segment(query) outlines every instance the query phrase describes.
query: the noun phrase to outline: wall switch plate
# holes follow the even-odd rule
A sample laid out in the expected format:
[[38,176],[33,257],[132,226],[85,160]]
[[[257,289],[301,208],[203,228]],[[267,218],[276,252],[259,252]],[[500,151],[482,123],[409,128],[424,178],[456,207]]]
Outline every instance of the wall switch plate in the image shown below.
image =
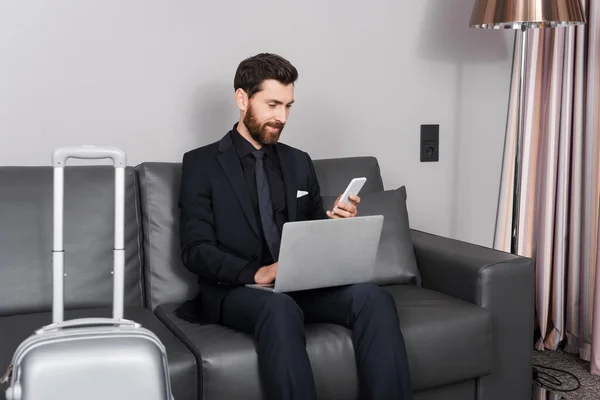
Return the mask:
[[439,161],[439,125],[421,125],[420,138],[420,162],[435,162]]

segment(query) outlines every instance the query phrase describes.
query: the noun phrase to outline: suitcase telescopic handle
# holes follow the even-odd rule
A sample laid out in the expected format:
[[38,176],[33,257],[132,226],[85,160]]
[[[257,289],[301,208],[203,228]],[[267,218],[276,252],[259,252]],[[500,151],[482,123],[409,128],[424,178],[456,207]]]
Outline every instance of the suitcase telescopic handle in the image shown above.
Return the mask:
[[102,327],[105,326],[114,326],[134,328],[139,328],[141,325],[133,321],[124,319],[119,320],[112,318],[80,318],[78,319],[68,320],[48,325],[36,331],[37,334],[41,334],[68,328],[74,328],[86,326]]
[[53,156],[53,166],[58,167],[65,166],[66,162],[69,158],[84,159],[106,159],[110,158],[112,160],[115,167],[125,167],[127,162],[126,155],[123,151],[117,148],[110,147],[85,145],[81,146],[62,147],[55,150]]
[[63,322],[64,316],[64,242],[63,237],[64,191],[64,171],[67,160],[71,158],[84,159],[112,159],[115,172],[115,199],[113,264],[113,318],[120,321],[123,317],[124,299],[124,267],[125,261],[124,239],[125,187],[125,172],[127,161],[126,154],[118,148],[97,146],[85,146],[58,147],[53,153],[54,185],[54,198],[53,265],[53,323]]

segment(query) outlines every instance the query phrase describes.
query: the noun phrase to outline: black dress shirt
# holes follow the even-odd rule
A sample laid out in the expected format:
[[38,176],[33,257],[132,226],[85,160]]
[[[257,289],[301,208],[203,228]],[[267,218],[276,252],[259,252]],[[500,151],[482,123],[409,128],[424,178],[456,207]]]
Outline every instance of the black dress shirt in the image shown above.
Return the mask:
[[[233,143],[240,160],[241,165],[255,213],[256,220],[259,228],[262,246],[262,255],[261,266],[266,266],[274,263],[274,261],[264,237],[259,211],[258,197],[256,184],[255,169],[255,165],[256,159],[251,153],[256,150],[253,145],[242,136],[237,130],[237,123],[231,134]],[[270,145],[266,145],[261,148],[265,152],[264,163],[270,189],[274,215],[280,235],[282,231],[283,225],[287,220],[285,188],[280,164],[274,146]]]

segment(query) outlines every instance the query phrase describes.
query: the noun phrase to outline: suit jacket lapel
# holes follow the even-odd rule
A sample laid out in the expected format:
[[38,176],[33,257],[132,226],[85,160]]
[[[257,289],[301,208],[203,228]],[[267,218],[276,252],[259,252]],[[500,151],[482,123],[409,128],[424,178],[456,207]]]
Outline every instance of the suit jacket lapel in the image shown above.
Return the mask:
[[297,204],[297,183],[295,165],[291,156],[288,152],[287,148],[278,144],[275,147],[282,172],[284,182],[286,199],[286,206],[288,214],[288,219],[291,223],[296,220]]
[[226,176],[233,188],[240,205],[244,212],[248,221],[256,235],[259,236],[259,232],[255,214],[252,207],[252,203],[247,188],[246,183],[240,163],[239,158],[234,147],[229,133],[222,138],[219,144],[219,152],[217,158],[224,171]]

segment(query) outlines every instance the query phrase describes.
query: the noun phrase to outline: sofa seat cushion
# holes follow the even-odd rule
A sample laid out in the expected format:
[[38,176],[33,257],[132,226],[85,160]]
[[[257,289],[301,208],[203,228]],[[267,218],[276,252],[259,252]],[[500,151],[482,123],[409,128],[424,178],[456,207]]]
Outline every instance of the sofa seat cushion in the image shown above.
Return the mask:
[[[257,362],[257,356],[252,336],[214,324],[194,324],[175,317],[176,304],[157,307],[156,313],[171,329],[179,337],[191,348],[195,349],[195,353],[201,366],[201,391],[203,400],[227,400],[231,399],[258,400],[262,399]],[[307,349],[313,370],[319,398],[347,400],[357,398],[357,384],[355,363],[351,337],[347,329],[334,324],[310,324],[306,328]]]
[[430,290],[408,285],[385,286],[394,299],[407,348],[414,390],[422,390],[474,378],[491,373],[492,363],[491,317],[489,311],[476,305]]
[[[179,400],[198,400],[198,377],[195,358],[182,342],[176,338],[162,322],[149,310],[142,308],[125,308],[125,318],[133,320],[155,333],[166,347],[173,393],[174,397]],[[10,363],[13,355],[18,345],[36,330],[43,326],[51,323],[51,313],[35,313],[4,317],[0,318],[0,375],[5,369]],[[69,319],[85,317],[111,317],[112,309],[100,308],[102,309],[71,310],[65,312],[65,319]]]
[[[417,391],[466,380],[490,373],[491,369],[491,337],[490,316],[487,310],[454,298],[415,286],[398,285],[385,287],[395,299],[401,326],[407,346],[414,390]],[[195,353],[201,366],[202,399],[261,399],[256,350],[251,336],[218,325],[189,323],[174,316],[175,304],[157,307],[157,314]],[[355,399],[357,395],[356,367],[350,330],[340,326],[329,324],[307,324],[306,329],[307,349],[315,377],[319,398],[330,399]]]

